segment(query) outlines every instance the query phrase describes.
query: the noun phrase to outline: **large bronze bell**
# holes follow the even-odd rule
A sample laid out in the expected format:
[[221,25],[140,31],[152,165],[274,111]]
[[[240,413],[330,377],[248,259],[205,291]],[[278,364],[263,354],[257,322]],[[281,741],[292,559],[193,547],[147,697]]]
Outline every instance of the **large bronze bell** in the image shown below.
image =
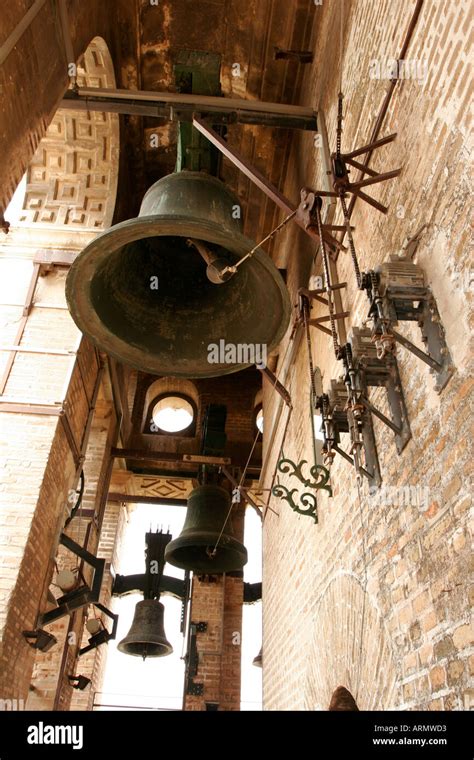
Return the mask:
[[228,491],[213,485],[203,485],[194,489],[189,496],[186,518],[182,531],[178,538],[170,542],[165,549],[165,560],[174,566],[205,574],[217,574],[241,569],[247,563],[247,549],[234,536],[229,512],[231,504]]
[[172,646],[168,641],[165,634],[163,621],[164,613],[164,605],[156,599],[147,599],[137,603],[132,624],[127,636],[118,643],[118,650],[125,654],[143,657],[157,657],[169,655],[173,652]]
[[152,374],[195,378],[221,375],[237,371],[253,364],[254,360],[244,353],[236,354],[231,363],[221,360],[209,363],[209,345],[266,346],[267,355],[280,341],[288,326],[291,308],[285,283],[269,256],[259,249],[233,273],[224,271],[227,266],[232,266],[254,247],[254,243],[243,235],[239,200],[220,180],[201,172],[180,171],[160,179],[145,194],[138,217],[118,224],[101,234],[83,250],[72,266],[67,278],[66,295],[70,312],[77,326],[101,349],[120,361]]

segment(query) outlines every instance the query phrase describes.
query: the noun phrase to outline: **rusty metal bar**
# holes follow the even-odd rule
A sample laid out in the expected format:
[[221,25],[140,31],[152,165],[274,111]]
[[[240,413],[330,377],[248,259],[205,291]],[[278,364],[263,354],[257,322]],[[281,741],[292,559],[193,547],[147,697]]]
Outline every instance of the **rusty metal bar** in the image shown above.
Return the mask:
[[[376,141],[387,112],[396,85],[399,79],[397,78],[391,80],[371,135],[370,144]],[[404,60],[423,6],[424,0],[417,0],[405,37],[398,60]],[[348,211],[348,216],[350,218],[357,200],[357,196],[353,195],[349,204]],[[372,156],[373,150],[369,150],[364,160],[364,167],[368,166]],[[368,202],[368,196],[364,197],[363,193],[359,193],[359,197]],[[347,154],[351,158],[351,154]]]
[[289,392],[277,378],[273,372],[267,367],[262,368],[258,368],[259,370],[267,379],[283,399],[286,404],[291,408],[292,404],[291,397]]
[[397,133],[393,133],[389,135],[384,137],[377,140],[374,140],[367,144],[353,151],[346,153],[341,154],[341,158],[344,160],[351,158],[371,152],[376,149],[395,140]]
[[367,178],[354,183],[349,183],[349,189],[353,190],[383,182],[396,177],[401,173],[401,169],[395,170]]
[[327,328],[323,326],[324,325],[318,323],[314,323],[313,326],[315,327],[326,334],[332,336],[332,331]]
[[[193,117],[193,126],[211,142],[216,147],[246,176],[274,202],[287,215],[293,214],[297,210],[297,206],[291,203],[288,198],[281,193],[277,187],[270,182],[237,151],[229,146],[211,127],[199,118]],[[319,237],[314,228],[308,227],[295,215],[292,220],[310,237],[314,240],[319,241]],[[334,195],[334,193],[321,192],[319,195]],[[338,241],[334,241],[334,245],[339,245]],[[328,243],[333,244],[331,238]]]
[[78,447],[71,428],[70,423],[65,410],[62,411],[64,412],[60,415],[60,419],[73,457],[75,465],[77,469],[81,463],[81,456],[80,451]]
[[360,190],[353,190],[353,199],[359,197],[363,200],[368,203],[381,212],[385,214],[388,212],[388,207],[387,207],[366,194]]
[[82,110],[131,114],[140,114],[163,119],[191,119],[195,113],[206,113],[216,121],[244,123],[292,128],[299,128],[317,132],[317,114],[312,108],[296,105],[192,94],[91,87],[67,92],[60,105],[63,109]]
[[262,521],[262,513],[261,509],[257,503],[253,499],[249,494],[247,489],[238,483],[238,482],[227,469],[226,467],[221,467],[223,473],[233,486],[233,487],[238,489],[244,496],[246,501],[248,501],[254,509],[258,514]]
[[[370,168],[365,166],[354,159],[345,157],[344,162],[364,173],[374,177],[379,173]],[[344,232],[346,227],[343,227]]]
[[112,492],[108,494],[107,501],[114,502],[138,503],[160,505],[164,505],[164,506],[172,504],[174,505],[185,506],[187,505],[187,499],[172,497],[166,497],[168,498],[150,496],[132,495],[126,493]]
[[396,340],[421,360],[423,361],[436,371],[440,371],[442,369],[442,365],[437,361],[427,354],[418,348],[410,341],[402,335],[395,330],[391,330],[391,333]]
[[[322,322],[326,322],[331,320],[331,315],[326,315],[321,317],[309,319],[307,323],[313,326],[318,326]],[[332,319],[343,319],[351,314],[348,310],[343,312],[336,313],[332,315]]]
[[400,435],[403,429],[394,423],[385,415],[370,402],[365,396],[361,395],[359,398],[364,407],[371,412],[386,425],[392,429],[396,434]]

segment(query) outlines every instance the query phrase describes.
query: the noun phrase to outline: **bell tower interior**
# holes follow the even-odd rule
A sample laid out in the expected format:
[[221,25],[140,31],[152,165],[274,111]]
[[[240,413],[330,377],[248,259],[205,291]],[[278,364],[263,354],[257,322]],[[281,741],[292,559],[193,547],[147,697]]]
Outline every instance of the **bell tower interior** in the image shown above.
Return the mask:
[[[470,571],[472,532],[472,250],[469,246],[471,127],[469,83],[472,13],[470,0],[323,0],[224,0],[10,1],[0,20],[0,429],[0,707],[43,712],[141,709],[138,685],[135,704],[106,693],[110,669],[134,658],[139,678],[181,679],[173,711],[466,711],[474,708]],[[249,670],[248,637],[255,656],[251,694],[243,688]],[[177,669],[159,670],[172,655]]]

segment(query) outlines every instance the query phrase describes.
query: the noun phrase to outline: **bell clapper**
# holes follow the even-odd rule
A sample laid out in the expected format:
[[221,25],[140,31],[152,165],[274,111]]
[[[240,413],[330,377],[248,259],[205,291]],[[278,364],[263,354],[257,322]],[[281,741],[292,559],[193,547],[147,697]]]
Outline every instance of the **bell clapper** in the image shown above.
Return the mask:
[[221,284],[227,281],[237,272],[237,268],[229,264],[228,260],[212,252],[202,241],[189,238],[185,243],[190,247],[195,247],[207,264],[206,274],[209,280],[214,284]]

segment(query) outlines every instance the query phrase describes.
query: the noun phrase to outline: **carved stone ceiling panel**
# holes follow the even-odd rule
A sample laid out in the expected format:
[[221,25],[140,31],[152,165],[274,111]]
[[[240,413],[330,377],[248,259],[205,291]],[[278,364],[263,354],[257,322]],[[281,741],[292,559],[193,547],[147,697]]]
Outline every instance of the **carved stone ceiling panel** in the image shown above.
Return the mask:
[[[97,230],[110,226],[114,210],[118,176],[119,140],[118,115],[83,111],[76,112],[58,109],[28,168],[26,192],[23,209],[19,222],[19,226],[42,225]],[[115,81],[112,62],[105,43],[97,37],[89,46],[77,71],[78,86],[115,87]]]

